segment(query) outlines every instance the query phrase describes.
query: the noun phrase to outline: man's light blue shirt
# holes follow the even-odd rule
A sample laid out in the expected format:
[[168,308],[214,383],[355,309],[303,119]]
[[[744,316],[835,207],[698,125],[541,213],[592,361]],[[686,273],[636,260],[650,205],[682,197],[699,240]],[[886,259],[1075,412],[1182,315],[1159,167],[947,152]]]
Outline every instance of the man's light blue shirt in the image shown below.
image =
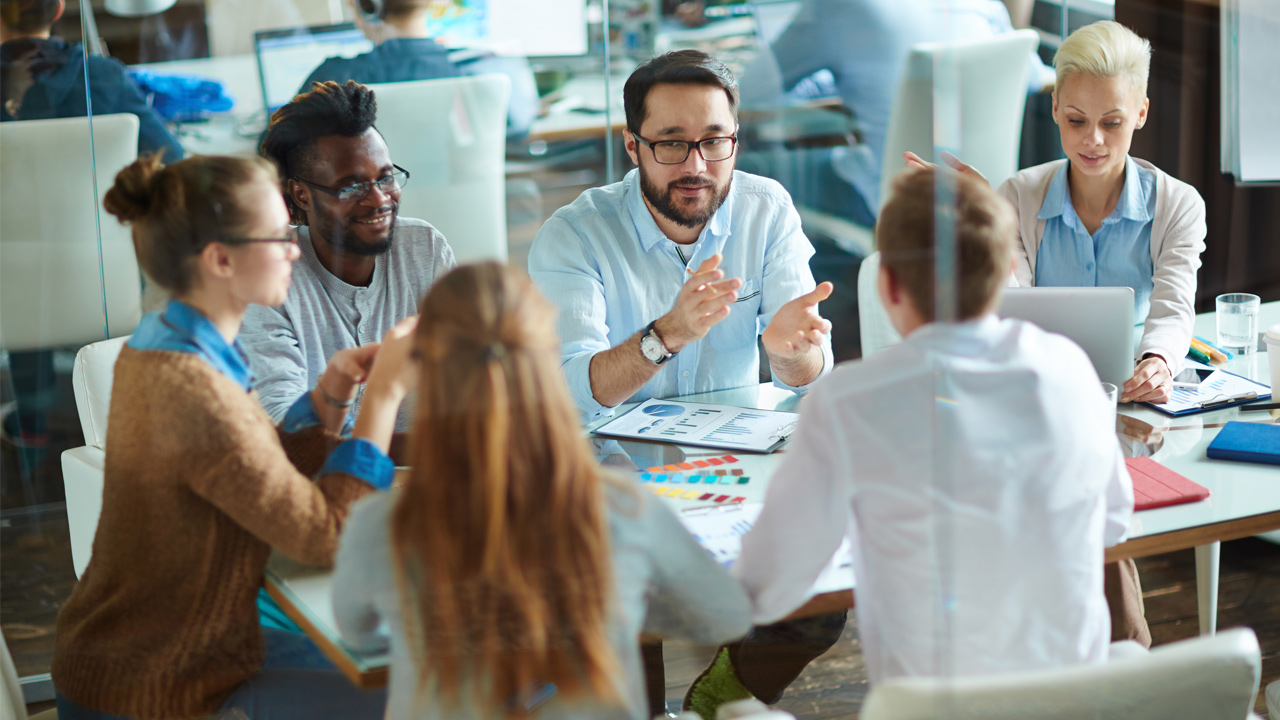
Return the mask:
[[1068,163],[1064,163],[1051,183],[1037,218],[1045,221],[1044,233],[1036,257],[1035,282],[1036,286],[1083,287],[1129,287],[1133,289],[1135,301],[1134,318],[1139,323],[1147,317],[1153,285],[1153,266],[1151,256],[1151,237],[1156,199],[1154,173],[1140,166],[1131,158],[1126,158],[1125,182],[1116,206],[1091,237],[1073,207],[1068,189]]
[[[708,257],[722,252],[725,278],[741,278],[744,282],[729,316],[711,328],[707,335],[669,360],[629,401],[671,397],[757,384],[760,361],[757,338],[782,305],[816,287],[808,263],[815,250],[801,231],[800,220],[785,190],[773,180],[735,171],[728,196],[692,245],[678,245],[665,237],[642,199],[638,170],[631,170],[621,182],[589,190],[548,219],[534,240],[529,259],[530,273],[538,287],[561,310],[558,324],[564,370],[576,405],[588,420],[613,413],[594,399],[588,367],[594,354],[617,346],[669,311],[685,281]],[[824,376],[834,363],[828,337],[822,346]],[[774,377],[774,385],[799,392],[806,390],[789,386]]]

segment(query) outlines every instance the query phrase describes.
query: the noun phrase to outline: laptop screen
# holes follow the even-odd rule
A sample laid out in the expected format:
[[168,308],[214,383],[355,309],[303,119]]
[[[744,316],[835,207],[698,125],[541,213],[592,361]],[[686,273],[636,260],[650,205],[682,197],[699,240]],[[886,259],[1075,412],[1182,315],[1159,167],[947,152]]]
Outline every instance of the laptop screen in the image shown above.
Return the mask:
[[255,47],[263,92],[263,99],[268,112],[272,112],[290,101],[315,69],[326,59],[335,56],[350,57],[370,51],[373,45],[353,23],[263,31],[255,33]]

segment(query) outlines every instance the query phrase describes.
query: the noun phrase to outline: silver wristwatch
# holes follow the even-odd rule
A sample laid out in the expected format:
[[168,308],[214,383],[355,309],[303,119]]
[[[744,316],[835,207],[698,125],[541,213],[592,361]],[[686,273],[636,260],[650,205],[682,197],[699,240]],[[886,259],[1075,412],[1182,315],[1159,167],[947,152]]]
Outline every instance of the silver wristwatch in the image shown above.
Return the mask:
[[640,339],[640,345],[641,351],[645,358],[655,365],[660,366],[676,355],[668,350],[656,332],[655,328],[656,320],[646,327]]

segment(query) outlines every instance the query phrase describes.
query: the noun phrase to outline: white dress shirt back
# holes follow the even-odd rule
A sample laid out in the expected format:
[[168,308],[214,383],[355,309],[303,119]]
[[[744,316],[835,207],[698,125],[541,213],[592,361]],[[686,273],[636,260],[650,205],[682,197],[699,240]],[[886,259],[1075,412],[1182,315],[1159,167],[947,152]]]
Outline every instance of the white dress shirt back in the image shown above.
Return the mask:
[[864,658],[871,683],[890,677],[968,675],[1105,660],[1110,634],[1109,612],[1103,592],[1104,547],[1120,541],[1127,531],[1133,504],[1132,487],[1114,431],[1114,412],[1085,353],[1070,341],[1024,322],[988,316],[970,323],[924,325],[899,345],[869,359],[837,368],[806,398],[797,432],[768,490],[765,507],[734,570],[752,595],[757,623],[774,621],[796,608],[846,534],[853,542],[857,614]]

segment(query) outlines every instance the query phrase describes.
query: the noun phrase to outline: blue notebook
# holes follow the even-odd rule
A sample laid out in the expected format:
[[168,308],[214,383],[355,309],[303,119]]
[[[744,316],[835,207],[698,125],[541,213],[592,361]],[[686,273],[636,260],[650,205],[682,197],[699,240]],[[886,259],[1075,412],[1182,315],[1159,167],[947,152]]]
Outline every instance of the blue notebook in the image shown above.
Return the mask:
[[1280,425],[1232,421],[1225,425],[1208,447],[1207,454],[1209,458],[1280,465]]

